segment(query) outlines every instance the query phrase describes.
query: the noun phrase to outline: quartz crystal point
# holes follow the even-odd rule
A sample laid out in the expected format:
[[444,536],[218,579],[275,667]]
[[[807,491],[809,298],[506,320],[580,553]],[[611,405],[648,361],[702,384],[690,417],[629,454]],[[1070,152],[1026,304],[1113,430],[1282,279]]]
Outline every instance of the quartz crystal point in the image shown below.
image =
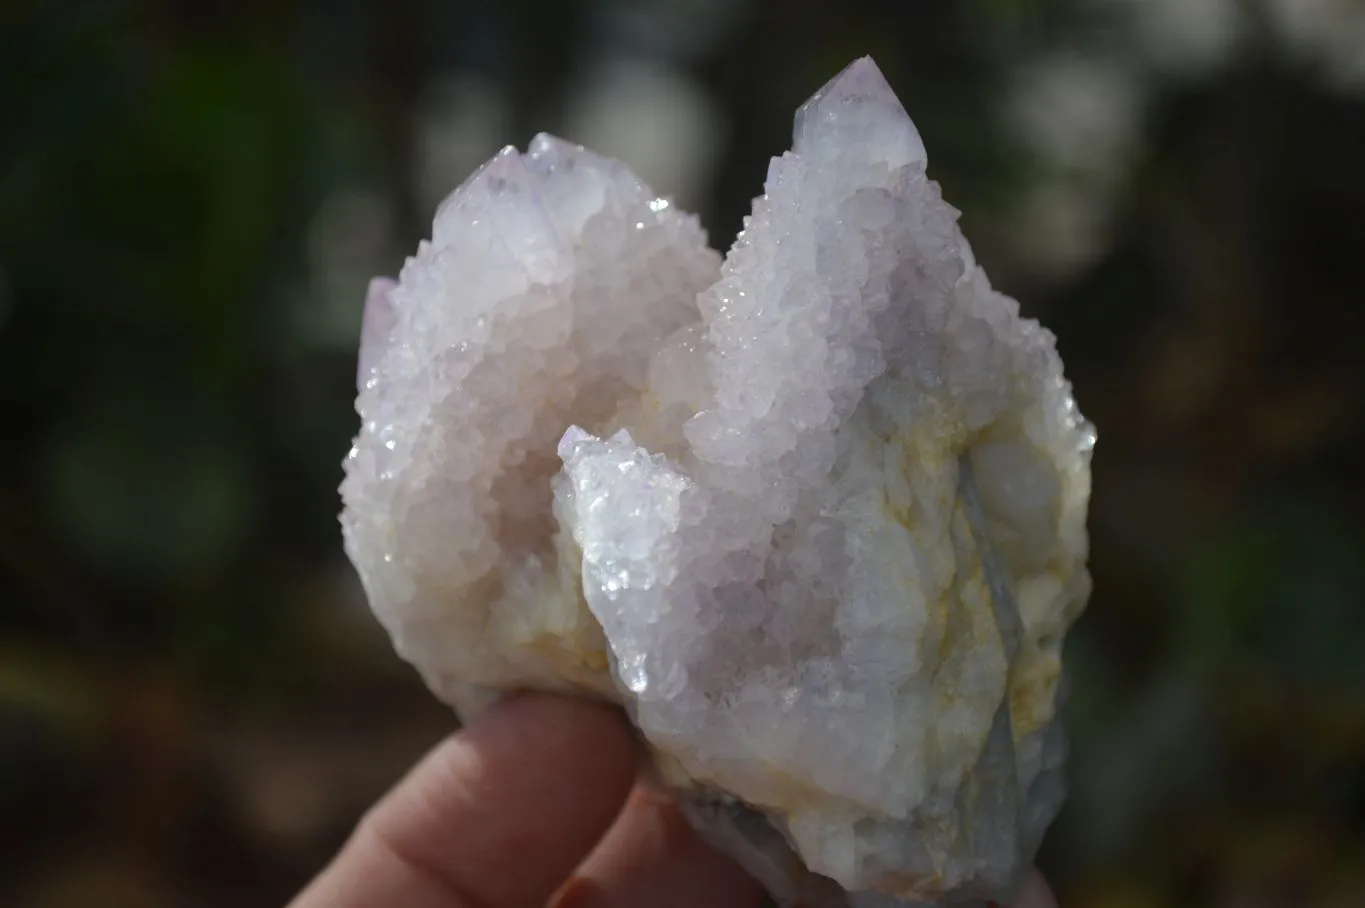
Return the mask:
[[1093,430],[1078,414],[1051,335],[990,286],[927,169],[920,135],[873,63],[856,61],[797,112],[793,150],[772,161],[762,195],[723,265],[695,220],[656,195],[624,166],[547,136],[499,154],[452,194],[397,282],[375,281],[366,303],[357,408],[363,420],[342,483],[344,540],[376,615],[437,695],[467,714],[504,689],[539,688],[597,695],[624,704],[694,826],[758,877],[781,904],[880,906],[1007,899],[1062,801],[1061,640],[1088,598],[1086,514]]

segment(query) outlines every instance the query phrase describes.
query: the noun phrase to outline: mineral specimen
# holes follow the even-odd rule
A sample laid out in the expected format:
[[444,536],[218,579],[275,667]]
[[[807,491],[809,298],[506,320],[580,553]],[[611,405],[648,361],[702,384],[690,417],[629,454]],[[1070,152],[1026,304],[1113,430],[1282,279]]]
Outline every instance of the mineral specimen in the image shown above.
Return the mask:
[[926,148],[873,62],[858,60],[798,110],[792,150],[771,162],[764,191],[723,265],[700,227],[619,164],[542,134],[524,155],[506,148],[452,194],[397,282],[376,280],[366,303],[357,406],[363,425],[344,466],[345,546],[394,645],[440,697],[467,713],[507,688],[547,688],[605,697],[624,704],[695,827],[748,868],[782,904],[875,906],[1007,898],[1062,800],[1061,643],[1088,596],[1086,516],[1093,431],[1076,410],[1052,337],[991,287],[926,168]]

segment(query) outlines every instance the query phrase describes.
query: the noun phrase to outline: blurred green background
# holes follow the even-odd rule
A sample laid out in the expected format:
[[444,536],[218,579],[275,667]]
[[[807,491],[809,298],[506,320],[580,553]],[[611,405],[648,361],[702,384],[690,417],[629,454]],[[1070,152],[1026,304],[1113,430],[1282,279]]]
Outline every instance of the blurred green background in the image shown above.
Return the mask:
[[793,107],[855,56],[873,53],[925,134],[932,166],[996,282],[1055,330],[1083,410],[1099,425],[1092,517],[1094,600],[1071,641],[1072,796],[1040,859],[1068,908],[1365,906],[1365,41],[1365,5],[1357,0],[900,0],[505,0],[151,0],[0,3],[0,412],[8,429],[0,449],[0,904],[30,908],[281,905],[342,840],[361,810],[453,722],[390,651],[340,550],[336,486],[352,430],[355,347],[365,280],[397,269],[443,195],[500,146],[548,129],[627,160],[658,189],[700,212],[716,244],[728,245],[773,155],[786,147]]

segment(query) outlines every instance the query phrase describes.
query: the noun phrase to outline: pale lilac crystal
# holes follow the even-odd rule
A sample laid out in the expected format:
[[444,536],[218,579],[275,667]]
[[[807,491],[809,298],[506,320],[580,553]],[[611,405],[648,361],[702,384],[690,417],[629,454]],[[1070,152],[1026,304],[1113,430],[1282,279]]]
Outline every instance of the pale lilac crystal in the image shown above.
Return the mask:
[[919,134],[872,61],[859,60],[797,112],[793,150],[772,161],[763,195],[721,268],[696,225],[617,164],[546,136],[496,157],[443,204],[432,234],[375,311],[400,315],[365,340],[359,437],[346,464],[344,538],[377,614],[437,693],[467,712],[485,703],[489,689],[531,686],[588,692],[624,703],[695,827],[759,878],[782,904],[867,907],[1007,898],[1061,801],[1060,644],[1088,597],[1085,520],[1093,430],[1078,415],[1051,336],[990,286],[933,181]]
[[362,390],[374,369],[396,321],[396,314],[392,302],[392,292],[399,285],[391,278],[375,277],[369,283],[363,309],[361,335],[358,354],[357,381],[358,390]]

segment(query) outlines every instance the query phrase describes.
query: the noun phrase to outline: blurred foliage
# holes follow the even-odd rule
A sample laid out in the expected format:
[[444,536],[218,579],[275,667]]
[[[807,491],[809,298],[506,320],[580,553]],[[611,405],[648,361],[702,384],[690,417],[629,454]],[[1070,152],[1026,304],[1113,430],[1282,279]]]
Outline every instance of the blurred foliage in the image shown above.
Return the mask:
[[[786,145],[792,108],[854,56],[873,53],[925,134],[933,166],[995,280],[1055,330],[1084,411],[1099,425],[1092,522],[1095,599],[1070,644],[1073,795],[1041,858],[1068,906],[1351,906],[1365,904],[1365,371],[1365,63],[1365,14],[1348,2],[1295,5],[1294,0],[965,0],[961,3],[667,0],[499,3],[128,0],[13,0],[0,6],[0,405],[14,431],[0,453],[0,902],[28,907],[281,904],[337,844],[361,809],[451,722],[389,651],[342,556],[334,516],[340,462],[353,429],[354,344],[364,279],[397,266],[430,221],[422,186],[453,186],[498,144],[544,129],[591,141],[591,74],[626,60],[672,91],[637,106],[692,143],[657,160],[631,160],[668,190],[687,187],[718,245],[733,237],[772,155]],[[451,78],[463,79],[454,107],[437,103]],[[633,108],[606,106],[628,130]]]

